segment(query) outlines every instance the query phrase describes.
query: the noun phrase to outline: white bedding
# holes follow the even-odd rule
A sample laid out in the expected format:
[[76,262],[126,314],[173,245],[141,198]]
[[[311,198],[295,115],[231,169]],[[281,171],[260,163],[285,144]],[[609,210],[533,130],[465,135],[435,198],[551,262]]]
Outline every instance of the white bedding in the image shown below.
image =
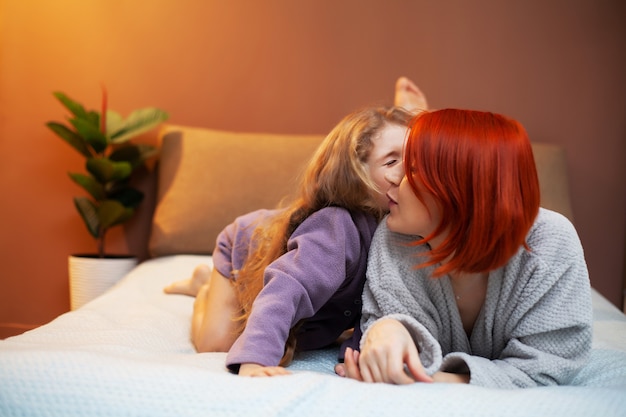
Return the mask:
[[0,416],[234,416],[238,415],[259,416],[295,415],[302,416],[399,416],[403,415],[508,416],[626,416],[626,316],[594,291],[594,346],[591,363],[576,377],[575,386],[548,387],[513,390],[499,390],[463,385],[435,384],[417,384],[406,386],[361,383],[334,376],[333,369],[336,353],[333,349],[301,354],[291,367],[294,375],[271,378],[246,378],[229,374],[224,367],[225,354],[217,353],[196,354],[189,340],[190,314],[193,301],[191,297],[162,294],[162,288],[173,280],[187,277],[198,262],[211,262],[208,256],[177,255],[150,260],[141,264],[108,292],[80,309],[63,315],[45,326],[0,342]]

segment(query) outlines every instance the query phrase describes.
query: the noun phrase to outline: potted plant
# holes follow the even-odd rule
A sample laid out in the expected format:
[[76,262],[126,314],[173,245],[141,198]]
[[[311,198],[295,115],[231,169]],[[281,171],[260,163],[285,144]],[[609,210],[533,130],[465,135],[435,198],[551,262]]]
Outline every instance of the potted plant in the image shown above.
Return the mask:
[[[73,310],[98,295],[114,283],[138,262],[134,257],[108,254],[105,249],[105,237],[110,228],[122,224],[130,219],[143,198],[143,193],[130,185],[132,174],[157,152],[154,146],[146,144],[131,144],[131,139],[154,128],[167,119],[169,114],[157,108],[144,108],[134,111],[126,118],[107,108],[107,93],[103,88],[101,112],[85,109],[83,105],[72,99],[62,92],[53,93],[56,98],[71,114],[65,123],[53,121],[46,123],[51,130],[85,158],[86,173],[69,173],[70,178],[88,194],[74,198],[74,204],[89,232],[95,238],[97,245],[97,254],[71,255],[69,259],[71,304]],[[102,263],[113,264],[113,273],[103,269]],[[80,273],[80,278],[74,273]]]

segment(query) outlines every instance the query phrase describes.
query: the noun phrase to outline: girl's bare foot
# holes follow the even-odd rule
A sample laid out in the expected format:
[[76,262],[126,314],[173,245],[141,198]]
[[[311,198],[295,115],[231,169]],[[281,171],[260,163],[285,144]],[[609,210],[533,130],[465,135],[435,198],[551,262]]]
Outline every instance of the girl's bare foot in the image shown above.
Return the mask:
[[201,287],[206,284],[208,285],[210,281],[212,269],[207,264],[199,264],[194,270],[191,277],[183,280],[177,281],[164,288],[164,292],[168,294],[178,294],[187,295],[195,297],[198,293]]
[[395,88],[394,105],[398,107],[402,107],[411,112],[416,114],[426,110],[428,110],[428,104],[425,96],[417,86],[416,84],[406,77],[399,77],[396,82]]

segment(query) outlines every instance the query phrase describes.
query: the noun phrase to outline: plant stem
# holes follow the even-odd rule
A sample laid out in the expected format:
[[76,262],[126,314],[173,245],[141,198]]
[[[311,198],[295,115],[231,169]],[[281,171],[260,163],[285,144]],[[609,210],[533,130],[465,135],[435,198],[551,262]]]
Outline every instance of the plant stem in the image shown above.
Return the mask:
[[100,236],[97,240],[98,244],[98,253],[100,258],[104,258],[104,253],[105,235],[106,231],[102,231]]

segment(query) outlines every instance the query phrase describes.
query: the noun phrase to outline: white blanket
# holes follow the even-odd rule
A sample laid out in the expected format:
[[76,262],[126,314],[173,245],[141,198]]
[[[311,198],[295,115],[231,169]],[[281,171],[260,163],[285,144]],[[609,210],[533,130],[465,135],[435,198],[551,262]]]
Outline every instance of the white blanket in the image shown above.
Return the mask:
[[187,277],[199,262],[211,263],[210,257],[183,255],[154,259],[141,264],[108,292],[80,309],[63,315],[46,325],[21,335],[0,341],[0,416],[244,416],[387,416],[413,415],[498,416],[626,416],[626,317],[598,293],[594,292],[594,348],[591,362],[580,373],[572,386],[548,387],[513,390],[499,390],[463,385],[441,384],[417,384],[406,386],[367,384],[334,376],[336,351],[332,349],[301,354],[290,368],[293,375],[273,378],[247,378],[229,374],[224,367],[225,354],[217,353],[196,354],[189,340],[190,316],[193,301],[191,297],[164,294],[161,289],[171,281]]

